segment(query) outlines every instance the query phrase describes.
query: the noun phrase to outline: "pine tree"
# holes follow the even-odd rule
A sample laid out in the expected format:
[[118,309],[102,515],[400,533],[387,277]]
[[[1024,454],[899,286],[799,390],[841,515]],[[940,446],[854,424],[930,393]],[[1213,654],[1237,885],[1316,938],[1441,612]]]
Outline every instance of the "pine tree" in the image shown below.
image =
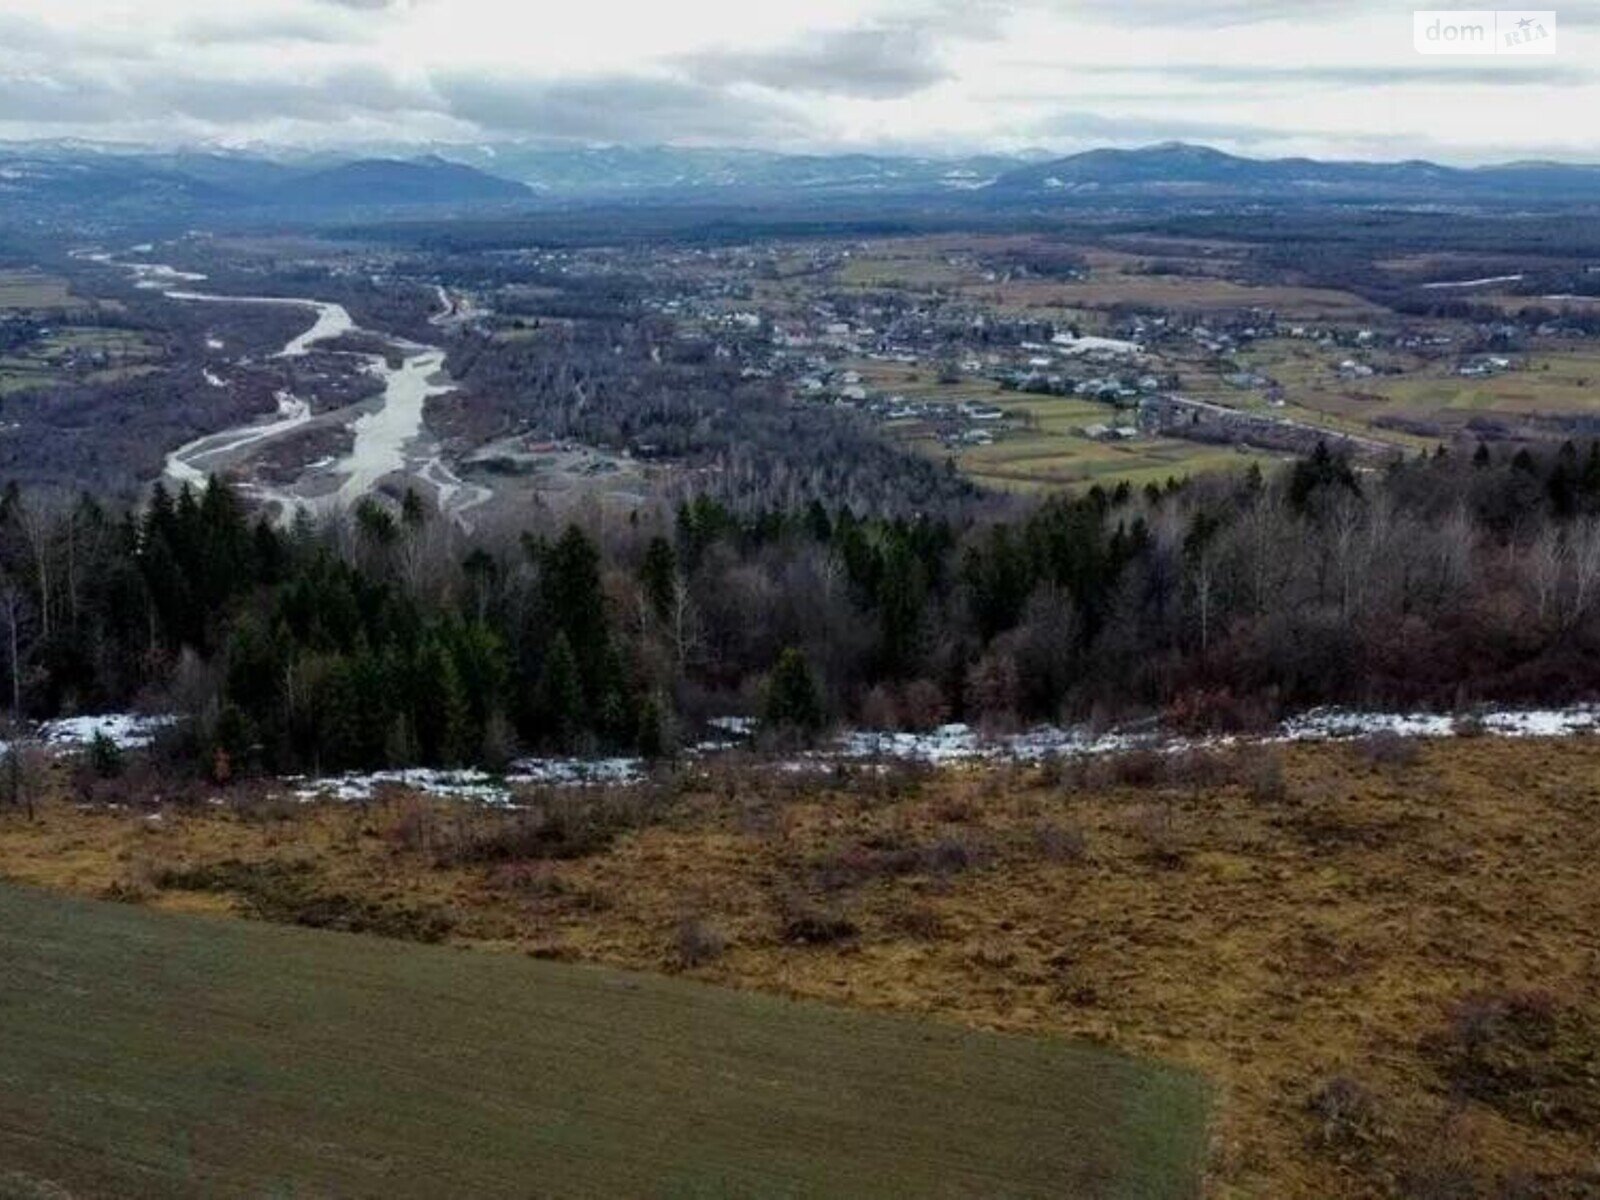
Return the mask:
[[543,555],[542,596],[550,628],[564,635],[576,663],[585,694],[591,698],[599,696],[608,638],[607,620],[600,578],[598,550],[576,525],[570,525],[559,541]]
[[902,678],[916,668],[920,654],[925,588],[920,564],[902,536],[893,536],[884,557],[878,591],[883,669],[888,676]]
[[539,687],[539,708],[549,740],[564,749],[573,749],[588,721],[583,688],[576,659],[566,633],[557,633],[547,655]]
[[677,598],[678,584],[676,555],[668,539],[658,535],[650,540],[640,572],[640,581],[647,601],[657,618],[664,622],[670,619]]
[[790,647],[782,652],[767,681],[765,711],[765,722],[779,731],[811,736],[821,730],[825,720],[825,712],[818,685],[804,656],[798,648]]

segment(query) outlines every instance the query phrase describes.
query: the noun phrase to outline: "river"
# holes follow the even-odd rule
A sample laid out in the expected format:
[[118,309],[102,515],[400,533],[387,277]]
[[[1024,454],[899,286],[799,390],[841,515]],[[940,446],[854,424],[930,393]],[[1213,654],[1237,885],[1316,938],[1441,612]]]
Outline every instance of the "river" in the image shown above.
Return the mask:
[[[197,485],[214,472],[235,467],[261,447],[316,422],[350,429],[354,440],[348,453],[332,461],[307,465],[293,482],[280,488],[255,479],[240,486],[286,520],[301,508],[319,514],[348,507],[391,476],[406,474],[433,488],[439,511],[469,530],[466,513],[491,498],[490,490],[462,480],[445,463],[423,428],[426,400],[455,390],[444,374],[444,349],[380,334],[401,350],[401,362],[393,367],[384,355],[352,352],[384,384],[380,399],[313,416],[311,403],[285,390],[278,392],[276,415],[203,436],[173,451],[167,457],[164,474],[172,483]],[[291,306],[312,311],[315,320],[273,356],[279,359],[302,358],[318,344],[363,331],[341,304],[310,298],[220,295],[185,288],[207,277],[156,263],[123,261],[100,251],[78,257],[131,270],[139,287],[158,291],[175,302]],[[446,311],[433,321],[435,325],[457,311],[442,288],[438,290]],[[222,378],[208,368],[206,380],[214,384]]]

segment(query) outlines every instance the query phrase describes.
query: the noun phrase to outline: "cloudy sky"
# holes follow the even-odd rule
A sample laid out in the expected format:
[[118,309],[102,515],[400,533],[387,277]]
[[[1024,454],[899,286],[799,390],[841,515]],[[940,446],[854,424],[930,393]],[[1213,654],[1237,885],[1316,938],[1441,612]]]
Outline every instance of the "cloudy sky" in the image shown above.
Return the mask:
[[24,0],[0,1],[0,138],[79,137],[138,141],[368,145],[379,142],[480,142],[509,139],[575,144],[755,146],[788,150],[1059,150],[1184,138],[1246,153],[1476,161],[1539,156],[1600,161],[1600,0],[1558,8],[1558,54],[1552,57],[1420,57],[1412,47],[1412,6],[1354,0],[812,0]]

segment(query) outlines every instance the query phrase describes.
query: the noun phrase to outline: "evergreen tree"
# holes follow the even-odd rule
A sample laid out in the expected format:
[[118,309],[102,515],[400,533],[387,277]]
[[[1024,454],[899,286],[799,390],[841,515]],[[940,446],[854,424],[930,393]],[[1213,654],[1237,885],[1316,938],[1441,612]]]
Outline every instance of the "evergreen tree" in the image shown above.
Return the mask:
[[546,659],[539,687],[539,708],[548,740],[563,749],[573,749],[587,723],[587,713],[582,683],[576,658],[566,634],[562,631],[555,636]]
[[676,555],[667,539],[658,535],[650,540],[640,572],[640,581],[647,601],[659,620],[669,621],[678,595],[678,584]]
[[825,712],[819,688],[808,663],[799,648],[789,647],[782,652],[767,681],[764,718],[767,724],[780,731],[812,736],[822,729],[825,719]]

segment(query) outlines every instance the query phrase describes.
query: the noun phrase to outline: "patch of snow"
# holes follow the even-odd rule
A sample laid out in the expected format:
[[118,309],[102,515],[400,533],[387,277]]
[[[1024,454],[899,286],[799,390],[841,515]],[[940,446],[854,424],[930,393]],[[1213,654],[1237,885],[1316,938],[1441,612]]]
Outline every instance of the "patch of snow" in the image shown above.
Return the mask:
[[1424,290],[1472,288],[1502,283],[1518,282],[1525,278],[1521,273],[1515,274],[1454,281],[1441,281],[1422,284]]
[[1069,333],[1058,333],[1052,338],[1052,342],[1062,354],[1073,355],[1103,353],[1122,355],[1142,355],[1142,347],[1137,343],[1125,340],[1093,336],[1075,337]]
[[553,786],[619,786],[640,782],[644,777],[644,761],[638,758],[614,757],[594,759],[565,758],[545,759],[534,758],[517,760],[506,778],[510,784]]
[[39,739],[48,746],[67,748],[82,748],[92,744],[97,735],[104,735],[120,748],[129,749],[148,747],[161,730],[176,723],[177,718],[172,716],[143,716],[131,714],[102,714],[104,715],[63,718],[43,723],[38,730]]
[[509,803],[510,792],[502,782],[485,772],[474,770],[447,771],[424,768],[413,768],[365,773],[349,773],[336,777],[306,780],[302,777],[291,777],[285,781],[296,785],[294,795],[303,800],[332,799],[344,801],[364,801],[372,799],[381,786],[397,786],[444,798],[466,800],[495,805]]
[[577,786],[626,786],[644,779],[644,762],[629,758],[602,759],[523,759],[513,763],[511,771],[502,777],[474,769],[450,770],[415,768],[356,773],[317,779],[290,777],[284,781],[294,785],[294,794],[301,800],[329,799],[354,802],[371,800],[382,786],[401,787],[440,798],[469,801],[496,806],[510,805],[515,788],[526,786],[572,787]]

